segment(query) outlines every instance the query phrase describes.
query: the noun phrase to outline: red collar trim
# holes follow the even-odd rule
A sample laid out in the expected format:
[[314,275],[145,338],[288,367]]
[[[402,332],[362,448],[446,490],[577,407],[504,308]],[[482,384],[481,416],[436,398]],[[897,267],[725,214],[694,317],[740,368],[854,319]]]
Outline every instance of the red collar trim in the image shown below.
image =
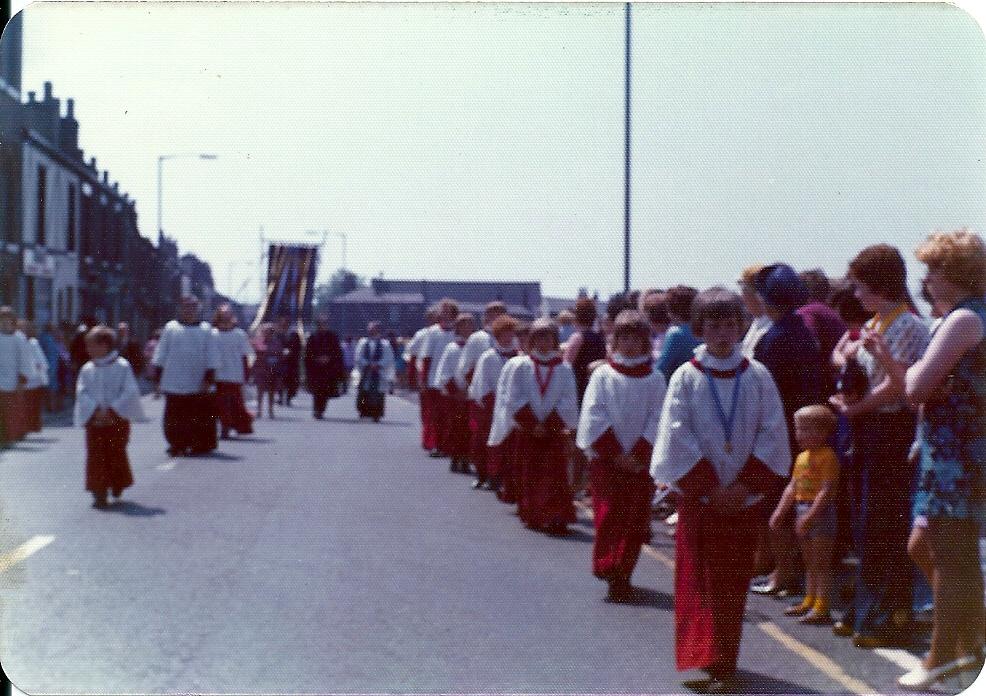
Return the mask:
[[504,359],[509,359],[516,356],[518,352],[514,351],[502,352],[497,350],[498,355]]
[[531,360],[538,365],[549,367],[554,367],[562,362],[562,358],[559,355],[547,361],[541,361],[532,355],[530,355]]
[[715,378],[722,379],[731,379],[744,372],[749,366],[749,360],[745,357],[736,368],[731,370],[719,370],[704,366],[697,358],[692,358],[690,362],[697,369],[701,372]]
[[650,360],[635,366],[630,366],[622,365],[610,359],[608,362],[609,366],[620,374],[630,377],[646,377],[653,374],[653,362]]

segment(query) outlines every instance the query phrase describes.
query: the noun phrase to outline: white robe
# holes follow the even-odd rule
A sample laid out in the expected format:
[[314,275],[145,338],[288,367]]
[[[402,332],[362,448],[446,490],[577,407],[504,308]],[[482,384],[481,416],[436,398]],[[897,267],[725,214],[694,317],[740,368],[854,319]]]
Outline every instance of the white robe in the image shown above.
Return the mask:
[[498,380],[501,372],[508,359],[499,351],[503,349],[494,347],[485,351],[478,360],[474,372],[473,378],[469,386],[468,395],[470,400],[480,404],[488,394],[496,392]]
[[418,354],[420,372],[424,360],[430,359],[430,364],[428,374],[423,376],[420,382],[430,388],[436,377],[438,365],[446,346],[455,340],[455,335],[450,331],[444,330],[441,326],[436,324],[429,328],[423,340],[421,348]]
[[76,401],[74,409],[74,424],[79,427],[84,427],[98,407],[111,408],[121,417],[132,422],[147,421],[141,402],[141,396],[130,363],[114,351],[101,359],[88,361],[80,370],[76,388]]
[[29,338],[27,340],[30,350],[29,358],[32,369],[32,373],[27,380],[26,389],[35,389],[48,386],[49,381],[48,374],[49,367],[47,359],[43,351],[37,338]]
[[426,335],[431,326],[424,327],[415,332],[411,339],[405,347],[404,358],[406,362],[410,362],[411,358],[416,359],[418,358]]
[[15,392],[19,375],[29,380],[33,373],[32,358],[32,351],[25,335],[18,330],[10,334],[0,333],[0,391],[7,392]]
[[493,338],[484,328],[472,333],[463,347],[455,373],[456,382],[461,390],[467,390],[471,382],[470,372],[474,378],[478,360],[493,344]]
[[[724,428],[712,399],[708,377],[689,362],[678,368],[671,378],[663,406],[660,424],[651,464],[651,475],[657,481],[673,485],[691,471],[702,458],[709,461],[723,486],[733,483],[751,455],[763,462],[771,471],[783,477],[788,475],[792,462],[784,413],[778,390],[767,368],[755,360],[750,360],[749,366],[741,376],[737,410],[731,439],[732,453],[726,453]],[[738,348],[727,359],[718,359],[708,354],[704,344],[695,349],[695,354],[702,364],[715,370],[732,370],[741,363],[743,356]],[[723,408],[728,417],[735,379],[713,378]]]
[[255,355],[246,332],[237,326],[232,329],[224,331],[214,328],[213,335],[219,358],[219,366],[216,372],[216,381],[243,384],[245,380],[243,365],[243,357],[250,359]]
[[[525,356],[518,363],[510,378],[507,388],[505,406],[508,417],[512,419],[525,405],[530,407],[538,421],[544,422],[552,411],[556,411],[558,415],[569,429],[573,429],[577,426],[579,416],[576,385],[573,369],[566,362],[556,364],[543,396],[535,379],[535,363],[531,356]],[[550,368],[543,366],[537,366],[542,378],[546,378]]]
[[664,376],[660,371],[653,371],[647,377],[631,377],[620,373],[610,365],[606,364],[597,368],[592,374],[583,399],[576,441],[577,446],[584,451],[590,460],[596,456],[591,447],[607,430],[612,429],[624,453],[630,452],[641,438],[651,444],[655,443],[666,388]]
[[526,356],[519,355],[505,361],[499,375],[495,391],[494,410],[490,433],[487,443],[488,447],[494,447],[503,443],[510,434],[516,425],[513,418],[513,413],[508,413],[507,409],[508,393],[513,374]]
[[152,364],[163,369],[159,389],[166,394],[185,395],[203,393],[202,384],[207,369],[218,370],[220,363],[219,355],[210,325],[205,322],[194,325],[184,325],[173,319],[164,328],[152,359]]
[[381,356],[379,362],[375,362],[372,358],[376,350],[370,345],[371,339],[363,336],[358,342],[354,352],[354,367],[356,371],[356,384],[358,385],[362,378],[362,373],[369,365],[377,364],[380,370],[380,377],[378,387],[380,393],[389,393],[390,386],[394,379],[395,371],[395,360],[393,350],[390,341],[381,338],[376,340],[381,343]]
[[445,346],[440,358],[434,371],[434,376],[429,383],[430,388],[445,392],[446,385],[451,381],[459,382],[456,379],[456,371],[463,348],[454,340]]

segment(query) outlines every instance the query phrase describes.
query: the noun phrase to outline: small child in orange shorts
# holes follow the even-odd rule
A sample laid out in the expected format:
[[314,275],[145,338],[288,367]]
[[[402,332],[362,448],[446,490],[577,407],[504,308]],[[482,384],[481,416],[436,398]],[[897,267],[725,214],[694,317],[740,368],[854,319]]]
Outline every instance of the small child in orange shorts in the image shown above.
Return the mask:
[[806,593],[802,602],[785,609],[786,615],[803,617],[801,623],[823,625],[831,623],[830,606],[830,593],[832,581],[831,559],[837,528],[835,500],[838,488],[839,463],[830,443],[836,424],[836,415],[824,405],[812,405],[799,409],[794,415],[796,440],[802,451],[796,458],[792,478],[770,520],[771,529],[779,529],[792,507],[797,511],[795,528],[801,547],[806,573]]

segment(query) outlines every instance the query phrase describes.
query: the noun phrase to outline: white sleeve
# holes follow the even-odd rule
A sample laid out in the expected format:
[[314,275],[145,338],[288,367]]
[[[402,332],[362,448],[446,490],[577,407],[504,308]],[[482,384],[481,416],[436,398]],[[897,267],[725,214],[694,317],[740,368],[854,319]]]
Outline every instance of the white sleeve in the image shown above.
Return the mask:
[[34,362],[36,370],[36,376],[41,386],[48,386],[49,382],[48,374],[49,366],[48,361],[37,339],[31,339],[30,344],[34,354]]
[[562,362],[561,369],[562,383],[563,391],[554,409],[566,424],[569,429],[574,429],[578,426],[579,420],[579,410],[577,394],[577,389],[573,369],[568,365]]
[[520,362],[507,376],[504,386],[504,415],[508,420],[512,420],[517,412],[530,403],[530,396],[525,388],[525,383],[529,381],[522,378],[527,374],[530,363]]
[[651,444],[655,444],[664,401],[667,390],[665,379],[663,375],[660,371],[655,371],[654,377],[658,384],[655,396],[650,405],[647,419],[641,437]]
[[207,360],[206,365],[206,369],[218,370],[221,366],[222,362],[220,353],[218,337],[210,329],[206,333],[206,354]]
[[131,367],[124,359],[126,370],[120,370],[123,374],[123,384],[120,392],[110,405],[117,414],[130,421],[142,421],[146,420],[141,403],[141,395]]
[[468,395],[469,399],[477,403],[481,401],[481,396],[480,391],[486,380],[486,374],[490,362],[487,358],[485,352],[478,360],[474,371],[473,378],[468,388]]
[[591,449],[591,445],[612,425],[612,418],[606,405],[605,391],[602,387],[602,382],[605,377],[603,369],[597,369],[592,374],[583,397],[582,407],[575,444],[582,450],[587,452]]
[[393,349],[389,340],[382,340],[381,372],[382,380],[386,383],[392,383],[395,378],[395,361]]
[[673,373],[663,404],[657,438],[653,451],[650,472],[655,481],[673,483],[687,474],[698,463],[702,456],[697,436],[694,431],[691,413],[693,402],[693,386],[687,376],[688,372],[683,366]]
[[92,416],[98,405],[97,398],[92,392],[92,379],[94,371],[91,367],[91,363],[87,363],[80,371],[76,386],[76,397],[73,415],[74,426],[84,427]]
[[368,364],[364,357],[365,353],[365,348],[367,341],[366,337],[359,339],[353,352],[353,364],[356,369],[362,371],[366,366]]
[[168,325],[162,331],[158,342],[155,348],[152,360],[152,364],[157,367],[163,367],[166,361],[169,348],[171,331]]
[[19,372],[29,381],[33,379],[36,373],[33,346],[23,334],[19,334],[18,348],[19,368]]

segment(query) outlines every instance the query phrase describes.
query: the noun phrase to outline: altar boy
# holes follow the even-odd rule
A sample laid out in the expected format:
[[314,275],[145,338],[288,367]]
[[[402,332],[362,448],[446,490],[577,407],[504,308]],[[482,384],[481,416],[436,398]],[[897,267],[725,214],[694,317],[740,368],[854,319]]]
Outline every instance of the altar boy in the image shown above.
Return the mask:
[[469,400],[471,441],[470,456],[476,475],[473,489],[485,488],[489,490],[496,490],[498,486],[494,473],[490,468],[489,449],[487,445],[492,425],[495,402],[496,387],[502,370],[507,361],[516,356],[514,345],[514,337],[517,321],[508,316],[502,314],[492,322],[490,328],[492,347],[484,352],[479,358],[470,382],[468,393]]
[[715,287],[699,295],[693,310],[692,331],[703,343],[695,350],[693,358],[678,368],[671,377],[664,404],[650,471],[655,480],[669,483],[679,493],[675,577],[676,658],[678,670],[701,668],[709,674],[708,692],[730,692],[737,662],[747,590],[751,579],[755,544],[767,513],[764,502],[784,484],[791,462],[783,408],[773,378],[761,363],[744,358],[739,345],[743,321],[743,304],[736,294]]
[[93,328],[86,334],[85,343],[91,360],[83,366],[78,377],[74,413],[74,425],[86,428],[86,466],[85,487],[94,496],[93,508],[102,509],[108,506],[107,497],[110,491],[116,499],[121,496],[123,490],[134,483],[126,450],[130,432],[130,422],[146,420],[140,400],[140,393],[130,364],[114,350],[116,335],[112,329],[101,325]]
[[593,550],[592,572],[610,585],[606,601],[619,602],[628,601],[633,595],[630,579],[643,544],[650,540],[650,504],[656,489],[648,470],[666,388],[663,373],[654,369],[651,354],[651,327],[641,312],[626,309],[616,317],[613,338],[613,352],[608,361],[593,372],[584,395],[576,443],[586,454],[589,461],[596,535]]
[[557,326],[549,319],[539,319],[532,322],[529,338],[530,353],[519,361],[506,386],[506,414],[512,418],[517,432],[517,460],[521,468],[521,483],[519,495],[519,517],[529,528],[553,534],[567,533],[567,525],[575,521],[575,512],[568,480],[567,447],[570,435],[578,423],[578,406],[574,373],[569,365],[561,360]]

